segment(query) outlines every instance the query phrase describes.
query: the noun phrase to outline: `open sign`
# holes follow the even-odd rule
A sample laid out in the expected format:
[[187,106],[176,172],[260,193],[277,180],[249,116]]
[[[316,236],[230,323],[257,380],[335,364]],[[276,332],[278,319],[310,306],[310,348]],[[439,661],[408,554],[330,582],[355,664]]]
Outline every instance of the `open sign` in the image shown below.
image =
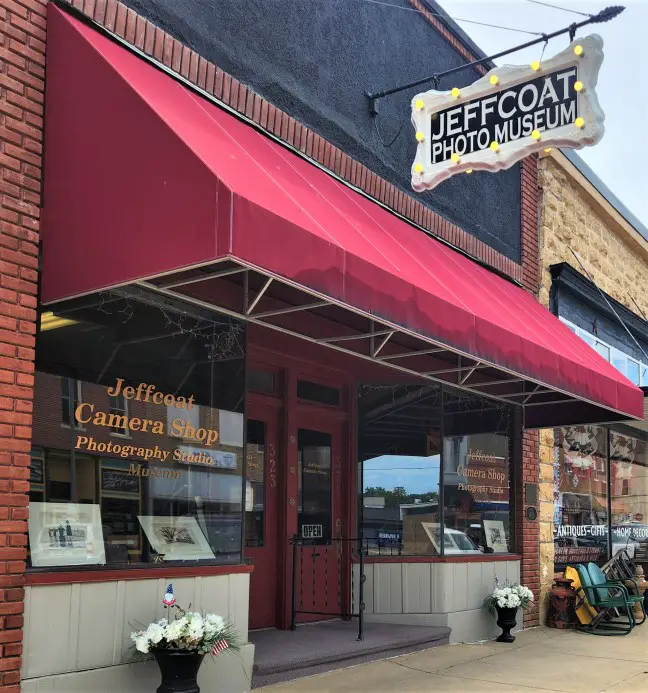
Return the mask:
[[308,539],[323,538],[323,524],[309,524],[307,525],[302,525],[301,530],[301,534],[303,539]]

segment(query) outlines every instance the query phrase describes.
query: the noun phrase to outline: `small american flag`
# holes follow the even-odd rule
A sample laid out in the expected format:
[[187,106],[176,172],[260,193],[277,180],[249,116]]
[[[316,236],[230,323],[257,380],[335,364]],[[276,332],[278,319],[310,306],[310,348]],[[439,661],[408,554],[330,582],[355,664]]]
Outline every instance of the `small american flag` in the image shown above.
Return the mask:
[[229,647],[228,643],[224,640],[220,640],[215,642],[210,653],[215,656],[227,649]]

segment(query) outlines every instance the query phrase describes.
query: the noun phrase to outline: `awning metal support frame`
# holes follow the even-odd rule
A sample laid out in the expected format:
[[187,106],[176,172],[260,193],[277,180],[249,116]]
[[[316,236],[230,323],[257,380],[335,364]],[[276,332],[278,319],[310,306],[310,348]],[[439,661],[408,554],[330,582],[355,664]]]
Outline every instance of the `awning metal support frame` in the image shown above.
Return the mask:
[[[234,318],[271,329],[358,358],[377,364],[417,379],[452,386],[469,393],[517,407],[534,406],[567,402],[577,399],[572,395],[535,380],[517,375],[509,369],[464,352],[364,311],[234,258],[228,257],[218,262],[235,262],[237,267],[159,285],[147,280],[136,283],[140,288],[178,300],[192,303],[204,309],[215,310]],[[327,307],[337,307],[368,320],[372,331],[316,337],[270,322],[274,317]],[[201,281],[235,275],[244,272],[242,311],[234,310],[182,293],[182,287]],[[299,292],[308,299],[302,304],[264,310],[255,312],[272,285],[288,287]],[[404,360],[436,354],[455,354],[458,363],[447,368],[428,371],[405,365]],[[398,335],[421,343],[422,348],[391,354],[384,353],[386,346],[394,343]],[[470,382],[482,369],[494,369],[502,373],[503,378],[478,382]],[[251,275],[262,278],[262,287],[254,292],[250,286]],[[365,342],[370,340],[366,351],[362,352],[351,348],[351,344]],[[517,386],[506,392],[493,392],[492,388],[500,388],[508,385]],[[559,396],[550,401],[534,398],[551,393]],[[348,332],[349,327],[341,325],[342,329]]]

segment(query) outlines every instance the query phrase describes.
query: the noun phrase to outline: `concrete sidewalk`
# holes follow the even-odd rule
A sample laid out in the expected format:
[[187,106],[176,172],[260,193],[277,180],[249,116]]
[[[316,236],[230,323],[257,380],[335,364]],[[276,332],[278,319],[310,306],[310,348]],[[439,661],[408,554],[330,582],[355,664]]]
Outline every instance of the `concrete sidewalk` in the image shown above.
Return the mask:
[[311,677],[257,689],[269,693],[489,693],[530,693],[537,691],[571,693],[642,693],[648,691],[648,623],[635,629],[631,635],[620,637],[601,637],[573,631],[562,631],[546,628],[537,628],[518,633],[515,643],[509,645],[495,642],[471,645],[446,645],[395,658],[378,661]]

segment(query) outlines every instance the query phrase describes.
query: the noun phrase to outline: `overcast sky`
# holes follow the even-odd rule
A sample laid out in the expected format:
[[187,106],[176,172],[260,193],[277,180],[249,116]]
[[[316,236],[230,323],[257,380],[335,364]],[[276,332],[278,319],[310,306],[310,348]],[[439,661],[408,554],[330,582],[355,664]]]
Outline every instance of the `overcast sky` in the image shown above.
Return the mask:
[[[619,17],[607,23],[590,25],[580,30],[577,37],[597,32],[604,40],[604,59],[597,89],[600,103],[606,116],[604,138],[595,146],[582,149],[577,152],[608,187],[643,224],[648,226],[648,124],[645,119],[648,108],[648,81],[646,77],[646,53],[648,49],[648,0],[633,0],[601,2],[593,0],[546,0],[551,4],[578,11],[593,14],[610,5],[623,4],[627,8]],[[568,12],[534,4],[526,0],[440,0],[441,5],[453,18],[463,18],[537,32],[549,33],[585,18]],[[486,54],[490,55],[534,38],[520,33],[459,22],[461,27]],[[541,57],[541,44],[500,59],[497,64],[527,64]],[[548,58],[566,47],[569,39],[567,35],[550,40],[543,57]]]

